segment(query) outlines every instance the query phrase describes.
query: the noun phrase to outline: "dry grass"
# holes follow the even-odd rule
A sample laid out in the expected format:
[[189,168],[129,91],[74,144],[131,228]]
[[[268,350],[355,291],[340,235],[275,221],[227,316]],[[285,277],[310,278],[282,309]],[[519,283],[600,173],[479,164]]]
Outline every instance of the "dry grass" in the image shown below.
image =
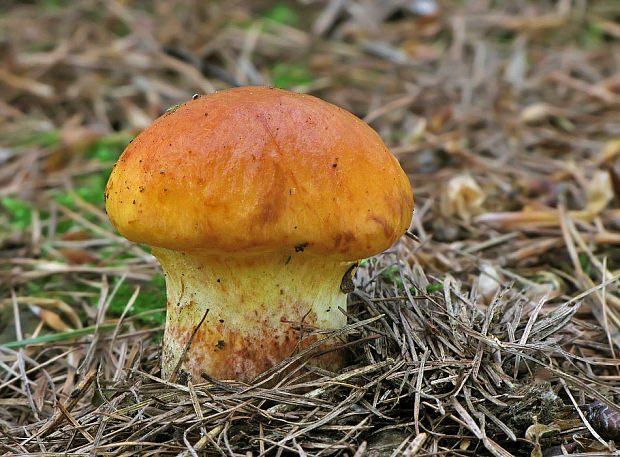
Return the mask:
[[[335,0],[275,6],[261,2],[153,2],[149,5],[87,0],[62,7],[0,4],[0,180],[0,451],[5,455],[284,455],[546,455],[612,455],[618,435],[620,388],[620,298],[618,290],[620,227],[619,123],[620,89],[617,12],[612,1],[588,2],[440,2],[436,14],[416,15],[397,2]],[[349,305],[349,326],[327,338],[340,338],[351,350],[351,365],[340,374],[313,369],[314,377],[285,373],[290,360],[248,385],[208,379],[199,384],[179,385],[159,379],[160,310],[152,304],[163,303],[159,266],[146,251],[121,239],[107,222],[99,193],[113,161],[129,138],[174,104],[232,84],[274,84],[320,96],[358,114],[379,131],[410,175],[417,203],[411,233],[387,253],[369,260],[358,272]]]

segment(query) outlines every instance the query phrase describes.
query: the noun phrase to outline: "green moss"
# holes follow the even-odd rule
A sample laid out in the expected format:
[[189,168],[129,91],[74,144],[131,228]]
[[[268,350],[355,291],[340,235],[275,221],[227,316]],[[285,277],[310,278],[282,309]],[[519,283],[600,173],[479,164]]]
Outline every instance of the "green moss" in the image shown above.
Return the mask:
[[270,74],[272,82],[275,87],[286,89],[295,86],[305,85],[309,84],[312,80],[308,66],[302,63],[290,63],[278,62],[270,69]]
[[443,284],[441,283],[436,283],[434,284],[428,284],[426,287],[426,291],[427,293],[431,293],[443,290]]
[[85,152],[86,157],[98,160],[105,163],[110,162],[115,162],[132,139],[132,137],[124,134],[110,136],[104,137],[94,142]]
[[49,130],[51,131],[38,132],[34,133],[27,138],[25,138],[17,143],[16,146],[31,146],[50,147],[58,144],[60,137],[60,132],[56,130]]
[[105,203],[104,194],[106,183],[107,185],[108,173],[104,174],[100,174],[91,176],[88,182],[84,185],[76,189],[76,194],[80,196],[85,201],[99,207],[103,207]]
[[[104,203],[104,191],[107,180],[106,176],[96,175],[92,175],[87,185],[79,187],[75,190],[75,194],[83,200],[97,207],[103,207]],[[91,213],[85,212],[78,207],[74,194],[67,192],[54,192],[51,197],[60,205],[71,210],[79,213],[87,220],[95,224],[101,224],[100,218]],[[58,222],[56,226],[56,233],[63,234],[71,230],[78,223],[71,219]],[[81,228],[89,229],[86,226]]]
[[585,26],[580,29],[580,33],[577,38],[578,43],[582,46],[589,49],[596,49],[601,47],[606,44],[605,36],[605,32],[603,28],[600,24],[592,22],[588,22]]
[[[66,274],[53,274],[36,280],[30,281],[20,285],[19,293],[23,295],[48,298],[51,296],[57,296],[63,293],[67,285],[67,278]],[[50,264],[57,265],[61,267],[65,265],[62,261],[48,260],[46,261]]]
[[22,229],[30,226],[32,221],[32,207],[30,203],[19,198],[7,197],[3,197],[0,201],[1,207],[9,214],[9,224],[14,227]]
[[67,6],[67,2],[66,1],[58,0],[45,0],[44,3],[45,9],[49,10],[50,11],[56,11],[61,9]]
[[[160,310],[161,312],[139,316],[138,319],[141,323],[161,325],[165,324],[165,315],[166,295],[165,280],[162,275],[157,275],[150,281],[142,285],[140,293],[128,313],[131,316],[154,310]],[[123,283],[119,287],[108,309],[108,313],[112,316],[120,316],[123,312],[135,289],[135,285],[131,284]]]
[[384,281],[390,284],[396,285],[400,288],[403,288],[403,283],[399,273],[399,268],[396,266],[388,268],[382,272],[381,276]]
[[55,193],[51,196],[58,204],[68,208],[71,209],[75,209],[75,205],[74,200],[68,193],[64,192],[60,193]]
[[274,6],[270,9],[263,13],[263,17],[277,23],[293,26],[300,24],[300,17],[298,13],[290,7],[281,3]]

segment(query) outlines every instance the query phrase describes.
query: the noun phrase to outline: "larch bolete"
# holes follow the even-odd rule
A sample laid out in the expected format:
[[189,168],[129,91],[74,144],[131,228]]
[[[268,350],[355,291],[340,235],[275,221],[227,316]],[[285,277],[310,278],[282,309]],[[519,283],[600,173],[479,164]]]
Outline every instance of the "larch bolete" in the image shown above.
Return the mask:
[[[399,163],[372,128],[349,112],[317,98],[268,87],[240,87],[198,97],[162,115],[128,145],[111,174],[105,191],[107,215],[120,233],[129,240],[149,245],[165,271],[167,294],[167,317],[163,342],[162,377],[170,377],[184,354],[180,368],[196,381],[203,372],[214,378],[249,381],[319,337],[314,335],[300,344],[300,326],[307,329],[338,329],[346,324],[346,294],[340,285],[357,261],[388,249],[408,228],[414,207],[411,186]],[[344,362],[340,355],[326,354],[312,362],[334,371]]]

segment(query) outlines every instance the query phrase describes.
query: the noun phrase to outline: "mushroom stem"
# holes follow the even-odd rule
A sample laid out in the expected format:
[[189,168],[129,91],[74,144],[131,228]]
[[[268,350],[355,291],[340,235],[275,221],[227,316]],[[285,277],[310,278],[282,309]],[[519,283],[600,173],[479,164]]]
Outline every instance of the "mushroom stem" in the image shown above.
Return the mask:
[[[249,254],[175,251],[153,247],[152,252],[159,260],[166,274],[167,298],[167,320],[163,343],[162,376],[168,379],[180,359],[193,332],[208,308],[208,315],[196,333],[180,369],[195,379],[199,379],[202,371],[217,379],[234,379],[249,381],[287,357],[317,340],[317,335],[307,336],[314,329],[337,329],[346,325],[346,317],[339,308],[346,309],[346,294],[340,290],[341,280],[354,263],[308,255],[302,252]],[[324,368],[336,370],[344,363],[342,354],[337,351],[316,358],[316,364]],[[327,345],[334,346],[339,342],[331,340]]]

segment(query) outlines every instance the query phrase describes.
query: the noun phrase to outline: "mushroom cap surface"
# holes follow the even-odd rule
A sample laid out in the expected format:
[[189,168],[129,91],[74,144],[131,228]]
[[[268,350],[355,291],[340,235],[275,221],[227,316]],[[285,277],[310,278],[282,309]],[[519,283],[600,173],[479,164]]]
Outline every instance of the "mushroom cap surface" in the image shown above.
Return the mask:
[[390,247],[409,226],[413,209],[413,196],[408,178],[376,132],[364,122],[345,110],[314,97],[266,87],[243,87],[220,91],[194,99],[164,114],[132,141],[124,151],[111,174],[105,192],[108,217],[123,236],[134,242],[181,251],[243,252],[299,251],[346,260],[354,260],[373,255]]

